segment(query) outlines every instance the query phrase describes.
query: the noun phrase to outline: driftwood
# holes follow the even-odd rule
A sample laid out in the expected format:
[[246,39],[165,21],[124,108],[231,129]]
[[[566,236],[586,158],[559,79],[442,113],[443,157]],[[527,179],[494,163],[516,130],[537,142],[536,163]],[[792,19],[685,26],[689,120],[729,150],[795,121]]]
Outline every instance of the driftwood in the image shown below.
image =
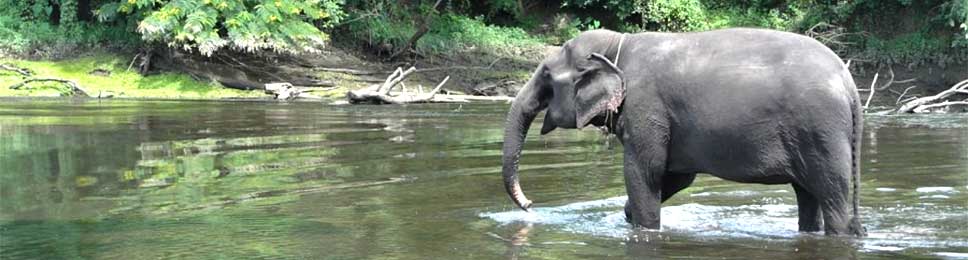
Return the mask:
[[[464,103],[474,101],[509,101],[513,99],[509,97],[487,97],[464,95],[457,95],[439,94],[443,87],[450,78],[450,76],[446,77],[429,92],[423,92],[422,86],[418,88],[418,92],[408,92],[402,82],[406,78],[419,70],[414,67],[405,70],[399,68],[389,75],[382,84],[371,85],[370,87],[358,90],[352,90],[347,93],[348,102],[353,104],[364,103],[387,104],[426,103]],[[392,90],[399,85],[404,86],[404,91],[396,92]]]
[[85,97],[90,97],[89,93],[82,88],[75,81],[53,78],[31,78],[25,80],[21,82],[10,86],[9,88],[14,90],[19,89],[29,83],[36,82],[55,82],[62,83],[68,86],[69,90],[72,95],[77,95]]
[[[917,86],[912,86],[907,88],[899,95],[899,96],[896,100],[895,105],[899,105],[903,102],[910,101],[906,99],[904,99],[904,97],[907,93],[909,91],[912,89],[917,88]],[[916,97],[911,97],[910,100],[916,99]]]
[[31,75],[30,71],[26,69],[21,68],[6,64],[0,64],[0,70],[11,71],[21,75],[23,77],[30,77]]
[[405,71],[399,68],[387,77],[383,84],[375,85],[365,89],[348,91],[347,96],[350,103],[387,103],[391,104],[420,103],[433,102],[434,97],[442,88],[445,83],[450,79],[449,75],[444,79],[429,93],[413,93],[403,92],[391,94],[391,90],[396,86],[401,84],[402,81],[416,71],[416,67],[411,67]]
[[901,84],[914,82],[918,78],[914,78],[903,80],[895,80],[895,74],[892,68],[889,68],[887,82],[877,88],[876,84],[879,78],[879,73],[875,73],[874,77],[871,83],[870,88],[866,89],[859,89],[858,92],[870,92],[865,103],[864,104],[863,108],[867,109],[874,96],[876,92],[886,90],[899,96],[897,100],[898,104],[900,101],[908,91],[916,86],[909,87],[902,92],[898,92],[889,88],[894,84],[897,83]]
[[[896,83],[901,84],[910,83],[918,80],[917,78],[913,78],[904,80],[895,80],[895,74],[892,68],[889,68],[889,78],[885,84],[880,86],[881,87],[874,88],[873,85],[868,89],[859,89],[858,91],[862,92],[873,91],[877,91],[886,90]],[[875,73],[874,81],[876,81],[879,76],[878,73]],[[895,92],[895,94],[901,94],[896,92]]]
[[961,100],[950,101],[949,98],[955,95],[961,94],[964,95],[968,94],[968,80],[964,80],[956,84],[949,89],[932,96],[918,98],[904,103],[901,107],[896,110],[896,113],[928,113],[940,108],[947,108],[958,105],[963,106],[968,106],[968,97]]
[[337,87],[330,87],[324,88],[314,87],[316,88],[295,86],[287,82],[283,83],[268,83],[264,85],[265,93],[274,95],[275,99],[280,100],[291,100],[299,98],[302,99],[321,99],[323,98],[307,93],[317,90],[330,90]]

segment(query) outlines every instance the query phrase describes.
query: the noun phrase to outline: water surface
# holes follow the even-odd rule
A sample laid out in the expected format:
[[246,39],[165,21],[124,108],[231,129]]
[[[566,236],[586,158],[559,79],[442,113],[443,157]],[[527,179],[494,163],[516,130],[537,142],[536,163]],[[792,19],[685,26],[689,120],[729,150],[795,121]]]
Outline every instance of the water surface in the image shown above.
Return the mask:
[[861,211],[870,236],[861,240],[797,233],[795,197],[789,185],[740,184],[704,176],[664,205],[662,231],[633,230],[623,221],[624,189],[621,172],[621,146],[593,131],[557,131],[545,136],[529,136],[521,164],[522,185],[537,205],[533,214],[516,210],[505,195],[499,175],[505,104],[473,105],[342,106],[302,103],[132,101],[88,101],[0,99],[0,259],[147,259],[170,258],[207,259],[348,259],[371,258],[413,259],[590,258],[730,258],[743,259],[892,258],[899,257],[968,258],[968,117],[963,115],[867,116],[864,138]]

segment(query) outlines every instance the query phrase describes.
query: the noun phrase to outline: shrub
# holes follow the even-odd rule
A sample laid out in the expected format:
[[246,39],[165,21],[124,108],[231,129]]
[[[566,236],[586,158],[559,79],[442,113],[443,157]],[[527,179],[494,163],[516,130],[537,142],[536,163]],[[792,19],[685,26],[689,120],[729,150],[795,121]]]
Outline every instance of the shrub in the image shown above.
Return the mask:
[[697,31],[707,29],[708,25],[704,22],[707,20],[705,9],[699,0],[636,0],[636,11],[642,15],[643,24],[646,24],[646,28],[653,28],[658,31]]
[[227,47],[250,52],[265,49],[280,52],[314,52],[328,40],[328,35],[319,30],[338,22],[343,17],[342,0],[142,0],[127,0],[103,5],[97,11],[99,20],[104,21],[115,19],[118,14],[141,19],[136,28],[144,40],[161,42],[188,50],[198,50],[204,55],[210,55],[216,50]]

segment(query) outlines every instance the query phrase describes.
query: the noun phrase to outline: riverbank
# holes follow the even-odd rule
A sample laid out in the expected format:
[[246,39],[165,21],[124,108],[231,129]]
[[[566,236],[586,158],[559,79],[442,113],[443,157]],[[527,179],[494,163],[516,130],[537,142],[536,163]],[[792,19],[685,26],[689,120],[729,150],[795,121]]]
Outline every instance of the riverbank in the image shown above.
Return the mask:
[[292,82],[296,85],[318,84],[308,92],[314,96],[329,100],[342,99],[348,91],[363,88],[383,81],[387,75],[400,66],[416,66],[420,71],[405,80],[412,90],[425,85],[428,89],[445,77],[452,76],[445,88],[446,93],[474,95],[513,95],[526,80],[543,55],[539,52],[555,47],[544,46],[527,50],[529,54],[516,57],[470,50],[444,58],[438,57],[407,62],[385,62],[376,57],[367,57],[367,53],[331,46],[322,52],[297,56],[275,56],[245,55],[230,57],[246,66],[234,66],[217,57],[205,57],[180,53],[175,55],[153,58],[151,69],[144,75],[137,71],[141,53],[113,53],[97,50],[71,54],[68,58],[34,60],[24,57],[0,57],[0,63],[28,71],[32,76],[26,77],[13,71],[0,71],[0,96],[15,97],[44,97],[71,96],[70,88],[60,82],[35,82],[18,89],[8,88],[29,78],[52,78],[74,81],[92,97],[167,99],[272,99],[272,95],[264,92],[262,85],[275,82]]
[[[868,88],[877,74],[877,87],[886,90],[874,96],[873,104],[893,104],[907,96],[935,94],[968,77],[968,26],[968,7],[960,1],[897,1],[834,3],[755,1],[623,1],[598,3],[567,1],[509,5],[505,2],[438,2],[431,7],[419,1],[388,6],[377,0],[317,6],[281,17],[243,21],[228,19],[236,9],[200,5],[184,10],[161,4],[148,7],[131,3],[90,5],[71,0],[57,5],[40,2],[12,3],[0,9],[0,62],[35,72],[33,76],[69,80],[101,97],[187,99],[270,98],[263,90],[266,83],[286,82],[303,87],[315,97],[341,99],[347,92],[381,82],[395,69],[415,67],[420,71],[405,81],[410,90],[432,86],[449,76],[444,93],[496,96],[513,96],[545,55],[582,31],[603,28],[631,33],[643,31],[692,32],[734,27],[768,28],[804,34],[823,42],[845,60],[852,60],[851,69],[859,88]],[[32,83],[17,91],[6,88],[24,80],[16,71],[0,71],[0,96],[58,96],[71,93],[63,83]],[[220,13],[204,23],[213,25],[188,35],[176,28],[198,28],[182,15],[190,13]],[[294,30],[246,31],[253,28],[274,28],[283,23]],[[302,1],[275,1],[278,6]]]
[[[553,46],[519,51],[528,54],[515,57],[493,53],[468,51],[445,58],[415,60],[411,63],[390,63],[344,48],[333,46],[323,52],[296,58],[292,57],[254,65],[264,68],[271,67],[289,74],[301,75],[327,85],[310,91],[312,95],[331,101],[343,99],[348,91],[363,88],[379,82],[397,66],[416,66],[424,70],[406,80],[413,90],[416,85],[432,86],[445,77],[452,76],[445,92],[459,94],[512,96],[529,77],[531,72],[545,54],[555,50]],[[138,73],[136,66],[132,66],[136,53],[111,53],[104,51],[87,51],[76,54],[72,57],[55,60],[32,60],[24,58],[0,57],[0,63],[27,70],[36,78],[53,78],[74,81],[93,97],[147,99],[220,100],[229,99],[272,99],[273,95],[265,93],[262,89],[245,90],[226,87],[220,81],[251,81],[250,85],[259,85],[262,81],[271,82],[272,78],[247,76],[245,71],[226,68],[225,64],[203,60],[183,60],[181,64],[168,64],[166,69],[158,69],[145,75]],[[943,66],[928,64],[913,66],[897,65],[877,70],[851,68],[859,89],[869,89],[876,74],[879,80],[875,83],[879,91],[873,95],[871,107],[893,107],[905,97],[932,95],[951,86],[955,82],[968,78],[968,63],[950,63]],[[65,84],[56,82],[43,82],[31,83],[19,89],[10,89],[9,86],[22,82],[26,78],[12,71],[0,71],[0,97],[47,97],[70,96],[69,88]],[[861,97],[866,100],[869,92],[863,92]]]
[[[74,81],[92,96],[136,98],[171,99],[216,99],[239,98],[260,98],[266,95],[258,91],[247,91],[225,88],[215,82],[205,82],[196,80],[186,74],[165,72],[144,76],[129,68],[131,56],[101,52],[82,53],[74,57],[61,60],[41,60],[37,61],[13,58],[0,58],[0,64],[5,64],[28,70],[35,78],[54,78]],[[0,73],[0,96],[23,97],[53,97],[70,95],[69,90],[63,83],[51,82],[31,83],[17,90],[8,87],[23,81],[24,77],[16,73],[6,71]]]

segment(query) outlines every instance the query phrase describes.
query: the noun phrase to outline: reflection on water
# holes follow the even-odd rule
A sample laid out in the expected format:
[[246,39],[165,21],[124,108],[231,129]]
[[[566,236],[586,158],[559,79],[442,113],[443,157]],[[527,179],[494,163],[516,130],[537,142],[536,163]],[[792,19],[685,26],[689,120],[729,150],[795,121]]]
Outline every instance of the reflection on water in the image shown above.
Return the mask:
[[870,236],[863,239],[835,238],[796,232],[796,204],[791,188],[780,185],[744,185],[703,176],[662,208],[662,231],[631,229],[624,220],[620,146],[609,148],[597,131],[563,131],[528,138],[521,166],[523,186],[538,203],[533,213],[518,210],[508,201],[500,181],[501,142],[506,104],[464,106],[440,105],[335,107],[311,103],[189,102],[114,101],[102,102],[15,100],[0,100],[0,259],[105,258],[138,259],[175,258],[209,259],[214,258],[594,258],[621,255],[638,258],[714,257],[799,259],[915,256],[965,258],[968,247],[968,117],[953,115],[868,117],[864,139],[862,211]]

